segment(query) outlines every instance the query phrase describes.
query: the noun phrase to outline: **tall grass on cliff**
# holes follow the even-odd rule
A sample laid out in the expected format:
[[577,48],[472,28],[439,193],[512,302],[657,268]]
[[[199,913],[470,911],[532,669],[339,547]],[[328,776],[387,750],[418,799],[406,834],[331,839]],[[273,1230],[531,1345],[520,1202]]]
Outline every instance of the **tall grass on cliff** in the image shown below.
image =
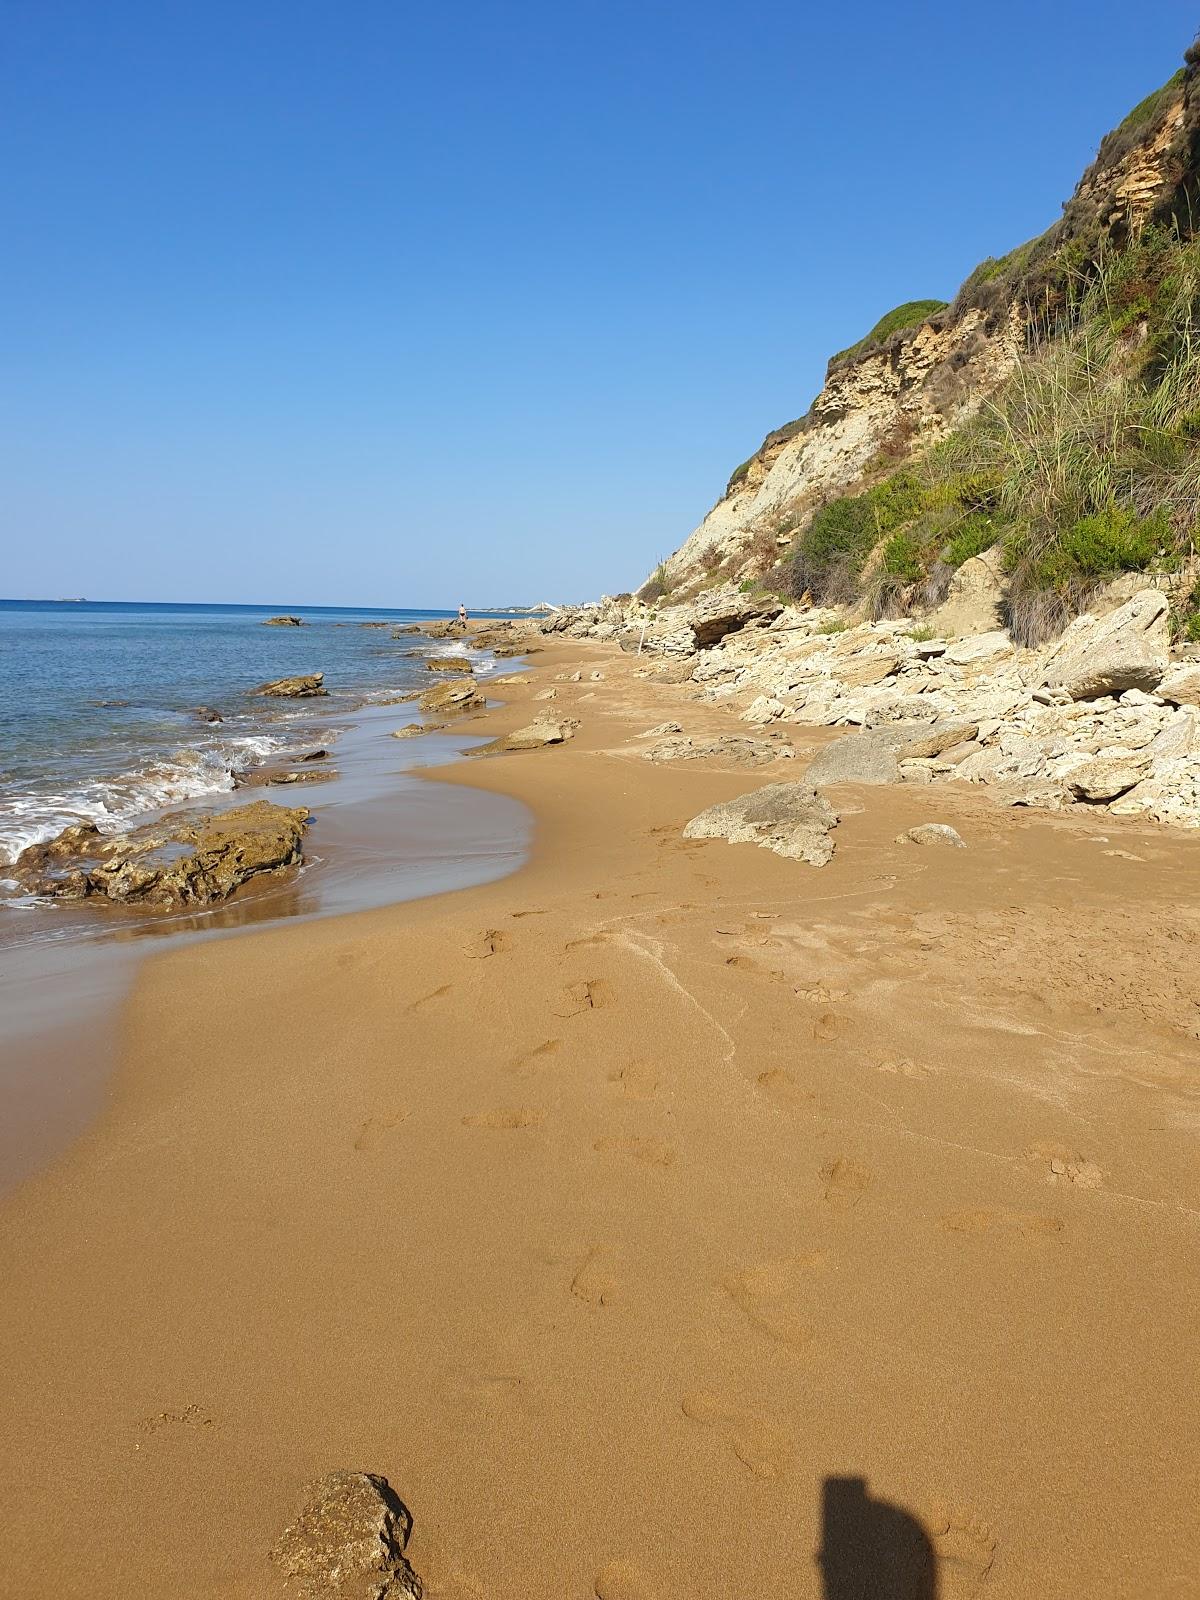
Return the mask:
[[824,603],[866,603],[873,615],[901,614],[940,601],[959,564],[998,545],[1008,580],[1008,623],[1019,641],[1035,644],[1051,636],[1087,603],[1097,586],[1124,571],[1177,568],[1195,553],[1200,533],[1200,241],[1148,227],[1138,239],[1079,278],[1055,320],[1033,327],[1027,349],[1008,380],[957,433],[859,495],[842,497],[821,508],[793,544],[776,578],[791,594]]
[[1041,642],[1084,606],[1097,586],[1122,571],[1175,566],[1194,552],[1200,531],[1200,243],[1151,228],[1126,250],[1104,262],[1077,295],[1064,326],[1043,329],[1004,387],[985,403],[975,424],[961,433],[943,453],[952,470],[981,473],[997,485],[995,509],[1009,578],[1008,622],[1024,642]]

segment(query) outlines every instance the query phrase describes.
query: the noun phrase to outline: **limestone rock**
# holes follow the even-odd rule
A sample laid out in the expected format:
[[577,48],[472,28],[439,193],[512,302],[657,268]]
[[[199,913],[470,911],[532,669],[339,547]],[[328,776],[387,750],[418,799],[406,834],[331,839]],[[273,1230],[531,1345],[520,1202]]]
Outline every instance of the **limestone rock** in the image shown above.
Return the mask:
[[1075,701],[1118,695],[1129,689],[1154,690],[1165,675],[1169,661],[1168,603],[1165,596],[1156,590],[1144,590],[1114,612],[1100,619],[1088,614],[1074,620],[1047,658],[1041,683],[1051,689],[1063,688]]
[[737,735],[725,735],[712,738],[696,740],[685,736],[675,736],[664,739],[644,753],[647,759],[657,762],[685,760],[720,759],[742,765],[761,766],[781,757],[793,757],[795,752],[791,746]]
[[123,903],[136,902],[163,909],[222,902],[251,877],[298,864],[302,859],[302,842],[309,811],[259,802],[208,815],[176,814],[120,835],[102,834],[92,823],[68,828],[54,840],[28,848],[8,870],[31,894],[68,899],[98,898]]
[[300,698],[323,696],[328,692],[323,686],[323,673],[298,675],[268,682],[251,691],[253,695],[269,697]]
[[471,675],[475,672],[473,665],[467,658],[460,656],[435,656],[425,659],[425,669],[430,672],[443,673],[456,673],[460,675]]
[[404,1556],[412,1526],[411,1515],[382,1475],[340,1470],[326,1476],[306,1489],[304,1504],[294,1522],[285,1529],[271,1553],[272,1560],[295,1590],[307,1600],[421,1600],[422,1585]]
[[398,739],[409,739],[433,732],[440,731],[444,725],[439,723],[410,723],[399,729],[393,731],[391,737]]
[[292,627],[298,627],[303,625],[302,618],[295,615],[280,615],[265,619],[263,625],[267,626]]
[[805,774],[807,782],[821,787],[839,784],[885,784],[898,782],[899,769],[894,740],[888,734],[874,731],[854,734],[837,740],[823,748],[810,763]]
[[751,622],[768,622],[783,613],[783,604],[777,601],[744,595],[731,585],[700,597],[695,604],[691,624],[694,646],[698,650],[711,648],[728,635],[745,627]]
[[544,714],[532,723],[470,751],[471,755],[482,756],[538,749],[563,744],[572,738],[579,725],[578,719],[566,717],[555,718]]
[[682,732],[682,726],[676,721],[666,721],[642,732],[638,737],[642,739],[655,738],[661,738],[671,734],[678,734]]
[[930,616],[928,624],[937,631],[950,635],[966,636],[989,633],[997,628],[1000,618],[1000,605],[1003,592],[1002,556],[999,550],[993,549],[967,560],[954,573],[943,602]]
[[966,666],[990,661],[1013,653],[1013,644],[1007,633],[1000,631],[993,631],[958,640],[946,648],[941,659],[949,665]]
[[422,710],[457,713],[483,706],[485,701],[472,676],[464,675],[439,683],[419,695],[419,704]]
[[920,734],[901,745],[896,753],[900,761],[934,758],[958,745],[974,739],[978,731],[978,725],[974,723],[949,722],[942,724],[936,724],[925,733]]
[[1146,775],[1147,761],[1134,759],[1128,751],[1118,755],[1097,756],[1070,774],[1067,781],[1070,791],[1079,799],[1093,803],[1103,803],[1116,799],[1134,787]]
[[897,837],[896,843],[914,843],[920,845],[941,845],[956,848],[965,848],[965,843],[954,828],[946,824],[928,823],[910,828]]
[[1171,705],[1200,707],[1200,664],[1189,663],[1172,667],[1157,686],[1157,694]]
[[712,806],[691,820],[682,831],[685,839],[725,839],[732,843],[753,843],[783,856],[823,867],[832,858],[834,847],[829,835],[839,819],[827,800],[806,782],[786,782],[767,785],[735,799]]

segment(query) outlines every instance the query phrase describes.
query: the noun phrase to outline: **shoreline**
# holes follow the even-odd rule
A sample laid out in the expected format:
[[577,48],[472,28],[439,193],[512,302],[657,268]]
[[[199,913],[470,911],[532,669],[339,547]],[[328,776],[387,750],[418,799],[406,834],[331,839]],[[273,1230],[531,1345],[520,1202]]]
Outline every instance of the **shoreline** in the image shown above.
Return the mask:
[[[421,776],[432,792],[471,788],[523,802],[538,822],[525,863],[501,881],[387,908],[293,923],[160,954],[143,965],[121,1021],[121,1060],[99,1123],[1,1205],[0,1257],[13,1285],[1,1326],[11,1431],[1,1459],[12,1528],[0,1583],[26,1595],[270,1596],[281,1593],[265,1557],[308,1479],[342,1466],[385,1473],[417,1521],[408,1556],[433,1595],[818,1595],[821,1480],[852,1474],[921,1521],[937,1555],[943,1595],[1039,1596],[1055,1570],[1097,1594],[1188,1592],[1189,1459],[1200,1412],[1189,1370],[1197,1225],[1194,916],[1177,898],[1194,844],[1146,827],[1011,813],[949,788],[838,789],[835,859],[819,870],[750,847],[681,839],[682,824],[710,803],[804,771],[800,759],[753,770],[645,762],[637,734],[671,716],[690,733],[730,730],[730,713],[636,674],[641,664],[606,647],[549,641],[508,700],[471,723],[473,734],[517,727],[545,688],[582,727],[561,749],[469,760]],[[64,1572],[47,1485],[74,1503],[88,1569]],[[895,842],[900,829],[934,819],[958,826],[968,850],[937,852]]]

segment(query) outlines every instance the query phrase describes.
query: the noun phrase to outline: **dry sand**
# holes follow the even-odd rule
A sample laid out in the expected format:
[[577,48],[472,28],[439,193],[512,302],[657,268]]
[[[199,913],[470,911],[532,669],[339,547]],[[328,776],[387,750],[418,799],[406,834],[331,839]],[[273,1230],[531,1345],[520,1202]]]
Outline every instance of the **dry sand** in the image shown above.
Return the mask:
[[[695,733],[741,726],[680,688],[638,680],[632,657],[560,643],[471,732],[528,722],[533,693],[580,663],[551,706],[583,722],[570,746],[462,764],[450,780],[522,797],[539,818],[532,861],[503,882],[423,902],[219,941],[151,959],[124,1018],[119,1068],[101,1121],[2,1210],[3,1595],[35,1600],[277,1596],[267,1554],[307,1479],[338,1466],[385,1473],[417,1519],[409,1554],[431,1597],[637,1600],[697,1597],[1197,1596],[1200,1256],[1197,839],[1163,831],[1000,810],[975,791],[841,790],[835,861],[820,871],[747,846],[682,841],[682,823],[708,803],[799,772],[800,761],[743,772],[644,762],[636,733],[670,716]],[[865,1587],[868,1549],[838,1517],[837,1478],[857,1476],[925,1529],[938,1578]],[[966,851],[896,844],[899,829],[926,820],[957,825]]]

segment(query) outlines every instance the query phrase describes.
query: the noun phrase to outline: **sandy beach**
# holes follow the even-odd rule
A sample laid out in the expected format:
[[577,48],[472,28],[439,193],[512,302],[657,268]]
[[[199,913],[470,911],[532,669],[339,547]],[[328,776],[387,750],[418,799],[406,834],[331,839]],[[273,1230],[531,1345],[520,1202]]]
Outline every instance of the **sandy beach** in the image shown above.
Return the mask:
[[[689,1597],[1185,1597],[1200,1594],[1195,1564],[1200,1073],[1194,837],[1147,825],[1006,809],[966,786],[836,789],[836,856],[821,870],[745,845],[682,839],[683,824],[707,805],[801,772],[800,759],[751,770],[646,761],[640,733],[669,717],[690,733],[737,731],[733,716],[612,647],[551,642],[467,733],[501,733],[525,723],[541,690],[581,726],[566,746],[458,762],[428,778],[519,799],[537,818],[529,863],[487,886],[379,910],[260,930],[152,957],[120,1019],[118,1064],[95,1126],[2,1204],[2,1594],[31,1600],[284,1596],[268,1553],[311,1479],[339,1467],[384,1474],[414,1515],[409,1557],[429,1596],[458,1600],[684,1600]],[[838,1558],[827,1484],[849,1477],[921,1524],[937,1573],[921,1587],[864,1588],[864,1553]],[[901,830],[933,820],[959,829],[965,851],[897,843]],[[829,734],[789,727],[800,756]]]

